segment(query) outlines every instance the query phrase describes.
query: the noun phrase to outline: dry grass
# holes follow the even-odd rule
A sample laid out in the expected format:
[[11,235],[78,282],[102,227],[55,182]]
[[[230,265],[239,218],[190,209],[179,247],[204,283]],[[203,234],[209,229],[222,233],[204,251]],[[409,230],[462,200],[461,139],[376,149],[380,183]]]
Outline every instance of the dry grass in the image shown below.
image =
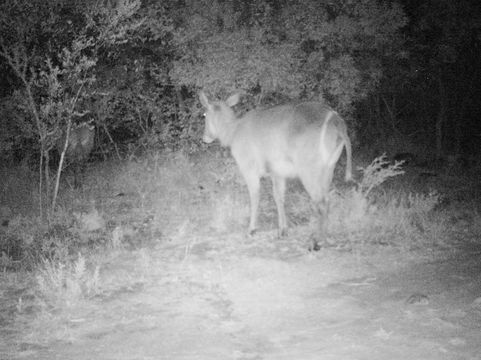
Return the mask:
[[67,263],[45,259],[37,269],[35,279],[36,277],[38,299],[41,300],[42,305],[46,308],[58,310],[73,307],[80,301],[98,294],[99,288],[99,272],[100,268],[98,264],[92,268],[87,265],[85,257],[80,253],[75,261]]
[[[62,188],[59,209],[45,222],[29,213],[24,215],[13,207],[9,225],[0,231],[1,258],[3,270],[22,269],[33,270],[27,275],[33,283],[28,298],[22,295],[17,298],[16,312],[11,316],[18,316],[39,336],[40,329],[51,329],[53,336],[67,338],[72,335],[67,330],[69,321],[78,318],[88,302],[93,298],[109,296],[125,286],[134,287],[148,280],[156,270],[147,249],[162,243],[184,244],[187,252],[195,245],[197,236],[239,237],[246,233],[249,209],[247,189],[233,160],[218,153],[189,156],[182,153],[173,153],[164,155],[152,155],[130,161],[102,164],[91,169],[81,190]],[[390,246],[409,250],[454,246],[453,238],[467,239],[480,233],[480,212],[456,205],[445,206],[446,195],[439,192],[417,192],[410,189],[401,190],[392,185],[401,179],[399,166],[384,163],[379,158],[360,171],[363,175],[355,186],[331,192],[328,231],[331,242],[345,249],[361,248],[365,246]],[[308,225],[311,217],[309,198],[298,182],[289,183],[286,203],[287,213],[292,227]],[[260,215],[260,232],[269,231],[275,232],[277,216],[269,181],[263,181]],[[125,253],[133,265],[128,272],[124,269],[112,270],[112,264]],[[12,191],[13,182],[8,182],[8,192]],[[36,309],[27,314],[25,308]]]
[[[169,239],[179,238],[179,234],[208,233],[245,233],[249,209],[247,189],[232,158],[219,153],[190,156],[178,152],[162,155],[154,154],[139,159],[98,165],[89,172],[84,187],[78,192],[66,186],[61,193],[60,204],[56,212],[51,214],[47,223],[30,214],[23,215],[13,207],[9,225],[1,232],[2,252],[2,265],[7,269],[17,265],[33,269],[43,258],[65,262],[72,261],[79,252],[97,247],[114,249],[139,248]],[[388,164],[383,157],[379,157],[360,171],[362,175],[356,186],[339,191],[333,190],[330,197],[329,233],[342,243],[350,242],[354,244],[377,243],[404,246],[413,242],[421,246],[424,241],[446,244],[449,232],[444,221],[449,213],[437,210],[446,196],[434,191],[420,192],[396,189],[392,184],[403,178],[400,164]],[[288,185],[286,204],[290,226],[307,225],[311,217],[311,207],[309,199],[299,183],[294,182]],[[274,230],[278,221],[270,181],[263,181],[261,195],[260,230]],[[13,181],[7,181],[10,192],[19,192],[12,189]],[[25,194],[35,191],[22,189]]]

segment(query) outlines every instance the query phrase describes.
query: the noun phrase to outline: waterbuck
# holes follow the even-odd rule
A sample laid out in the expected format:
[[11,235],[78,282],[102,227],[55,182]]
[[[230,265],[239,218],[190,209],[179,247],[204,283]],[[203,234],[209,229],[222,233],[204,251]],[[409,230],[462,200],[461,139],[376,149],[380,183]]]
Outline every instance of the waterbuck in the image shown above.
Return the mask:
[[278,217],[279,236],[285,236],[287,232],[287,224],[284,206],[284,198],[287,178],[299,178],[313,201],[319,216],[319,231],[323,231],[327,210],[327,198],[335,166],[345,146],[347,156],[345,177],[347,182],[352,176],[351,153],[351,145],[344,120],[334,111],[322,103],[314,102],[306,102],[294,105],[282,105],[263,110],[252,110],[239,119],[231,108],[239,102],[239,94],[234,94],[225,101],[210,102],[203,91],[199,95],[200,101],[205,108],[205,126],[203,142],[210,143],[218,139],[223,146],[229,147],[246,182],[250,197],[250,212],[249,235],[256,231],[259,200],[260,178],[268,175],[272,178],[274,199],[277,207]]
[[[68,139],[68,145],[66,149],[65,154],[68,162],[72,167],[74,178],[74,187],[79,188],[81,184],[81,180],[80,179],[83,175],[85,164],[94,146],[95,128],[90,122],[85,122],[78,125],[72,125]],[[57,149],[60,155],[62,153],[65,147],[66,135],[66,131],[64,131],[62,135],[58,140],[56,144]]]

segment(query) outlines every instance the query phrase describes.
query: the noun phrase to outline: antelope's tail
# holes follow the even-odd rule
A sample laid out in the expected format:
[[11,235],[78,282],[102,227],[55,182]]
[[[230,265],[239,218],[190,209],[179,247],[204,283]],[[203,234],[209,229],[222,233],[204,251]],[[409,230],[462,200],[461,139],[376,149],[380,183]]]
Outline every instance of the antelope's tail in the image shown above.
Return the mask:
[[[350,140],[348,136],[346,127],[343,121],[335,111],[331,110],[330,109],[321,128],[320,136],[319,149],[320,155],[323,161],[323,163],[329,166],[333,166],[337,161],[342,151],[343,147],[347,148],[346,149],[346,161],[345,180],[349,182],[352,178],[352,151],[351,144]],[[325,139],[327,131],[328,123],[332,119],[334,115],[338,117],[338,119],[342,123],[338,125],[338,130],[342,140],[338,145],[332,152],[326,147],[326,143]]]

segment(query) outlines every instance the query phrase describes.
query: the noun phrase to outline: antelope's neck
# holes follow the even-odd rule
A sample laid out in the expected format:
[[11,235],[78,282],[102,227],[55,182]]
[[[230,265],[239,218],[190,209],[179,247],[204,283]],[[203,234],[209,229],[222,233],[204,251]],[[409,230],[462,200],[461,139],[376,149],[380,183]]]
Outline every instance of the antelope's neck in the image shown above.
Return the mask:
[[234,139],[235,135],[235,134],[240,123],[240,120],[237,118],[233,118],[235,119],[230,119],[225,122],[222,130],[219,134],[219,140],[222,146],[228,147],[230,148]]

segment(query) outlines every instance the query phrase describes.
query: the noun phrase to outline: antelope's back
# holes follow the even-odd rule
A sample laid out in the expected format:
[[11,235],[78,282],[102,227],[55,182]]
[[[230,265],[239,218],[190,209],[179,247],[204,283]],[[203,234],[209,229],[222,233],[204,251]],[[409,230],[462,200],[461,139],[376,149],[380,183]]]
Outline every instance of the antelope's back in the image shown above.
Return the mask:
[[[332,110],[328,107],[320,103],[314,102],[307,102],[296,105],[284,105],[262,110],[253,110],[249,112],[239,121],[234,142],[233,147],[245,144],[258,148],[259,147],[264,151],[268,151],[268,149],[283,150],[287,151],[299,146],[304,147],[318,147],[320,131],[329,114]],[[326,135],[327,141],[333,144],[338,144],[339,128],[345,127],[344,122],[335,112],[327,124]]]
[[[319,153],[319,145],[321,129],[327,117],[331,110],[319,103],[312,102],[295,105],[285,105],[263,110],[254,110],[246,114],[243,118],[239,119],[231,147],[232,152],[242,167],[256,167],[260,173],[273,172],[281,176],[290,177],[296,177],[301,172],[312,166],[318,166],[321,160]],[[326,145],[328,149],[334,149],[339,141],[333,115],[327,124],[326,135],[328,141]]]

